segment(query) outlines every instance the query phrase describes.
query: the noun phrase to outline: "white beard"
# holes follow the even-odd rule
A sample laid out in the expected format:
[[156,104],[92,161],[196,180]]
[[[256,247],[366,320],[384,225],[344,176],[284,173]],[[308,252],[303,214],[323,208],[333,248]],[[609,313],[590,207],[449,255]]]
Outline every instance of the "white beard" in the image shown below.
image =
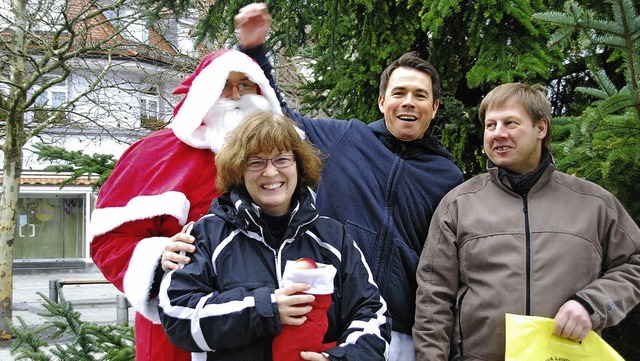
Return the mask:
[[222,148],[226,142],[230,134],[242,121],[249,114],[257,110],[270,110],[270,106],[268,100],[260,95],[248,94],[243,96],[238,100],[233,100],[224,98],[220,98],[209,110],[203,119],[203,123],[195,133],[201,134],[214,152],[218,153]]

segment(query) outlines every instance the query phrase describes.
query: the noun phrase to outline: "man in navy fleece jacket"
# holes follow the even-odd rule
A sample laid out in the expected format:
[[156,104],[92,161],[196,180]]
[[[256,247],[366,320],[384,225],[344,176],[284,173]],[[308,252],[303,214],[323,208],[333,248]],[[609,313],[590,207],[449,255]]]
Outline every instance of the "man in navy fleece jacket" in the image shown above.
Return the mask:
[[416,270],[433,212],[443,196],[463,181],[462,172],[452,161],[452,157],[427,130],[437,112],[439,104],[440,84],[438,73],[433,66],[413,53],[406,53],[387,67],[381,76],[378,106],[385,117],[368,125],[359,120],[314,119],[305,117],[289,108],[278,91],[271,73],[272,67],[267,58],[263,44],[271,24],[271,17],[264,3],[255,3],[242,8],[234,20],[241,50],[258,62],[281,100],[283,111],[299,124],[313,143],[320,148],[327,157],[317,192],[317,206],[319,213],[336,219],[344,224],[363,252],[392,316],[392,336],[390,360],[414,360],[414,352],[411,334],[414,321],[416,282]]

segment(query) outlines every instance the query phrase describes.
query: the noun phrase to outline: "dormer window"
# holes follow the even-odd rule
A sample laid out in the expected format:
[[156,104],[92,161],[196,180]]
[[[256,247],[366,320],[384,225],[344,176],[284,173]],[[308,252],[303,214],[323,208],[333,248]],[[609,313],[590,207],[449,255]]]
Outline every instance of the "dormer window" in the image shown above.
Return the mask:
[[108,18],[113,26],[118,30],[123,37],[129,40],[138,42],[143,44],[147,44],[149,40],[149,31],[141,17],[140,12],[132,9],[126,9],[116,8],[118,9],[104,11],[104,15]]

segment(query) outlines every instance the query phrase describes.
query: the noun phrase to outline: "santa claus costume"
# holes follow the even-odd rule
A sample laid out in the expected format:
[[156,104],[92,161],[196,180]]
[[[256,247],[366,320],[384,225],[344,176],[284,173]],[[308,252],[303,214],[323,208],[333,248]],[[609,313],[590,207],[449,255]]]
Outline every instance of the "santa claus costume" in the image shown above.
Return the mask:
[[215,152],[222,147],[226,134],[235,127],[234,123],[217,122],[209,117],[210,110],[220,98],[230,72],[241,72],[258,85],[258,93],[262,96],[267,109],[282,114],[275,94],[259,66],[249,57],[235,50],[224,49],[207,55],[201,62],[194,73],[177,87],[173,94],[187,94],[174,110],[174,118],[170,128],[154,132],[134,144],[124,152],[107,181],[100,189],[90,225],[92,258],[107,279],[123,292],[136,312],[135,327],[136,361],[185,361],[191,359],[191,355],[170,343],[159,323],[156,297],[163,272],[160,265],[161,255],[171,237],[181,231],[183,225],[206,214],[213,199],[220,194],[215,188],[216,170],[214,160]]

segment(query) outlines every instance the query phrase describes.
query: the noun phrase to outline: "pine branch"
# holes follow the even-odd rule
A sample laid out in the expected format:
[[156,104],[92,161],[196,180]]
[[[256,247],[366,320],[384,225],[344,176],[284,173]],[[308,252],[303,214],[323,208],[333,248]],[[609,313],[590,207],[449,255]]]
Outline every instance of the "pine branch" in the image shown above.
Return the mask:
[[[18,316],[19,325],[10,325],[16,338],[12,346],[12,352],[18,360],[50,361],[52,357],[67,361],[128,361],[134,359],[134,336],[132,327],[117,325],[101,325],[82,321],[79,312],[75,311],[72,305],[64,296],[61,289],[57,289],[60,299],[58,304],[42,294],[37,293],[43,300],[45,311],[39,314],[47,319],[43,324],[32,329]],[[47,336],[45,331],[52,333]],[[47,340],[56,341],[58,342],[48,342]]]
[[96,153],[90,156],[81,151],[69,151],[63,148],[44,144],[36,144],[34,152],[38,157],[39,160],[49,161],[58,163],[46,167],[44,170],[58,172],[73,172],[69,178],[62,182],[61,188],[88,174],[97,174],[99,177],[94,186],[94,191],[101,186],[112,172],[116,162],[117,161],[113,155],[109,154],[100,154]]

